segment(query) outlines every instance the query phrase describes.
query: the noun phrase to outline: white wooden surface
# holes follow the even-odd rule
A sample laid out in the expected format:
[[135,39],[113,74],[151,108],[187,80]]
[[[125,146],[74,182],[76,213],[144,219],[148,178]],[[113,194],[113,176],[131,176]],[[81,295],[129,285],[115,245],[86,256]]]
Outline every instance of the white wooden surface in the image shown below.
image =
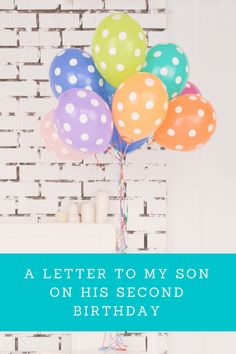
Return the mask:
[[[218,117],[218,124],[215,136],[209,144],[198,152],[188,153],[168,153],[168,231],[168,247],[170,252],[236,252],[236,228],[235,220],[236,208],[235,204],[236,190],[235,134],[236,130],[235,108],[236,56],[235,40],[236,26],[236,0],[168,0],[168,32],[169,40],[180,44],[186,51],[190,60],[190,79],[198,85],[204,95],[208,97],[215,107]],[[236,354],[236,333],[169,333],[168,354]]]
[[49,224],[20,224],[16,225],[12,224],[0,224],[0,253],[100,253],[110,253],[115,252],[116,246],[116,227],[112,224],[63,224],[51,223]]

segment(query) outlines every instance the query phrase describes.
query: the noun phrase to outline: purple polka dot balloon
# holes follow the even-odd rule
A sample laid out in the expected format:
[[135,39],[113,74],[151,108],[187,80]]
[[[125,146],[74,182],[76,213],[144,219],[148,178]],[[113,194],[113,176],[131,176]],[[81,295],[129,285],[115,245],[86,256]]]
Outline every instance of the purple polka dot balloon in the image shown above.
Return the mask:
[[59,136],[63,139],[65,143],[75,149],[85,153],[97,153],[104,152],[108,147],[112,136],[113,130],[112,114],[108,106],[102,98],[94,92],[86,89],[73,88],[63,93],[59,98],[58,105],[54,113],[54,118],[58,131]]

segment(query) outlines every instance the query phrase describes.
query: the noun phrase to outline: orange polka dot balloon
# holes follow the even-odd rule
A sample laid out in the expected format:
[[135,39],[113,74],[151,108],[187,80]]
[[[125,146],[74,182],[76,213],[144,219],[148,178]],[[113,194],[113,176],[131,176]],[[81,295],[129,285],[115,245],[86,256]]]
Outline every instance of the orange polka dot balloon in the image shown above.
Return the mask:
[[165,87],[161,80],[152,74],[142,72],[139,72],[129,78],[119,86],[113,97],[112,112],[115,125],[120,135],[128,144],[144,138],[154,133],[164,120],[168,109],[168,95]]
[[182,95],[170,101],[166,118],[162,126],[154,133],[154,140],[160,145],[168,149],[178,151],[191,151],[199,148],[205,144],[210,139],[214,132],[216,124],[216,116],[213,108],[209,102],[206,99],[199,95]]

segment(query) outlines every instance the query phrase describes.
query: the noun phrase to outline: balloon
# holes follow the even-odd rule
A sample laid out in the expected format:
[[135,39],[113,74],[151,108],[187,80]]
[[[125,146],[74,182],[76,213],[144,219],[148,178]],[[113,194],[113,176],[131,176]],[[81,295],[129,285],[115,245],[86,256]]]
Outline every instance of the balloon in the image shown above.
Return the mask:
[[181,48],[174,44],[169,43],[167,44],[159,44],[154,46],[149,50],[147,54],[146,63],[142,71],[148,72],[153,74],[160,78],[166,86],[168,92],[169,98],[173,98],[177,96],[183,90],[188,79],[188,70],[189,72],[188,60],[185,54]]
[[79,152],[71,148],[67,145],[59,138],[54,121],[54,111],[51,111],[45,115],[41,120],[40,133],[46,147],[51,153],[59,159],[66,161],[68,160],[75,161],[80,161],[90,155],[91,154]]
[[156,130],[162,123],[166,115],[168,107],[168,97],[166,89],[160,79],[149,73],[136,73],[136,74],[127,79],[116,91],[113,98],[112,111],[115,125],[122,139],[129,143],[134,142],[147,137],[156,131]]
[[126,154],[130,153],[138,149],[147,142],[148,138],[142,139],[132,143],[128,145],[124,140],[122,140],[115,126],[114,127],[113,132],[112,139],[110,144],[119,152],[123,154],[125,153]]
[[182,95],[170,101],[168,112],[165,120],[161,127],[154,135],[154,140],[160,145],[170,150],[185,151],[191,151],[199,148],[207,142],[213,134],[216,126],[216,116],[213,108],[209,102],[206,99],[199,95]]
[[117,87],[122,82],[137,71],[141,70],[145,60],[147,44],[145,33],[139,24],[131,17],[125,13],[116,13],[108,16],[99,24],[95,32],[92,43],[92,52],[95,64],[97,68],[102,75],[112,86]]
[[180,95],[193,94],[200,94],[201,96],[201,93],[197,86],[192,83],[193,82],[188,81],[186,84],[185,88],[183,90]]
[[108,105],[110,109],[112,105],[113,96],[116,90],[113,86],[111,86],[106,80],[104,83],[104,89],[106,93],[106,98],[104,98],[104,99]]
[[92,56],[85,52],[80,49],[73,48],[69,48],[64,50],[57,55],[53,60],[50,67],[50,71],[49,75],[51,88],[55,96],[58,97],[62,93],[72,88],[85,88],[93,91],[97,93],[102,97],[106,98],[106,94],[103,87],[104,85],[104,80],[100,74],[95,67],[94,62]]
[[112,135],[113,129],[112,116],[108,106],[103,99],[94,92],[84,89],[78,89],[74,88],[67,91],[60,96],[57,108],[55,110],[54,118],[58,131],[59,136],[63,139],[65,143],[71,146],[72,148],[77,149],[81,152],[85,152],[94,153],[103,152],[108,148]]

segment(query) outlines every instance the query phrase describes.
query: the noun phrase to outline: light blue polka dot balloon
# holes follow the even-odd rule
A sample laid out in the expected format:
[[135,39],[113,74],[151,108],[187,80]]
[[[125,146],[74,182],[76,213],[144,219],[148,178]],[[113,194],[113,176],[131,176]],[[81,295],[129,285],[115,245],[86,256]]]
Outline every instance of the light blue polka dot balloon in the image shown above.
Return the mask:
[[187,57],[183,50],[178,46],[172,43],[165,44],[159,44],[154,46],[149,50],[147,54],[146,63],[142,71],[151,73],[158,77],[162,80],[166,87],[169,95],[169,99],[176,97],[184,88],[187,82],[188,78],[189,66]]
[[106,89],[104,89],[105,81],[95,67],[93,59],[91,55],[85,52],[80,49],[74,48],[70,48],[62,51],[58,53],[58,54],[53,60],[50,67],[49,78],[50,76],[50,85],[54,95],[57,97],[67,90],[74,88],[83,88],[94,91],[100,96],[106,100],[107,98]]

